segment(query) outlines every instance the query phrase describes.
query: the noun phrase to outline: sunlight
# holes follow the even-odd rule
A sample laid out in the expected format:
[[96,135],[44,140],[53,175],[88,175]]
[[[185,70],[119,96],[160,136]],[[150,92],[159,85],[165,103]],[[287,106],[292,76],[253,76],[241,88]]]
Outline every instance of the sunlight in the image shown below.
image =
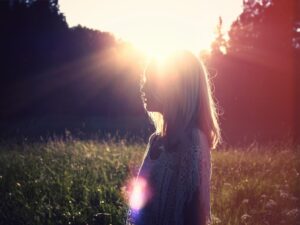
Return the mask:
[[158,65],[162,65],[164,61],[167,57],[169,55],[174,51],[170,50],[172,49],[163,51],[161,49],[157,49],[151,48],[153,49],[148,49],[145,47],[146,50],[141,50],[145,53],[147,60],[147,62],[149,62],[154,59],[155,59],[156,63],[158,63]]
[[119,1],[115,0],[88,0],[84,1],[74,0],[61,0],[60,5],[61,11],[65,14],[68,24],[72,26],[79,24],[92,28],[113,33],[118,38],[130,42],[148,55],[154,55],[160,58],[164,57],[168,52],[180,49],[187,49],[197,54],[204,49],[209,49],[211,43],[214,38],[214,31],[217,24],[219,16],[223,17],[224,31],[228,30],[232,22],[239,14],[242,10],[242,0],[230,0],[226,1],[216,0],[207,1],[201,0],[174,1],[168,0],[161,1],[157,0],[150,1],[140,0]]

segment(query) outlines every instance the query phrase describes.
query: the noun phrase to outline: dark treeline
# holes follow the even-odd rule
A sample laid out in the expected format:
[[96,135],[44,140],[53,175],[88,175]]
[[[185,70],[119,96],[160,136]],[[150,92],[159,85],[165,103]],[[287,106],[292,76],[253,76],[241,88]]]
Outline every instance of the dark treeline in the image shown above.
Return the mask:
[[[58,0],[29,0],[25,1],[1,0],[0,5],[0,63],[1,67],[0,78],[0,121],[10,121],[47,115],[62,116],[103,116],[108,117],[145,115],[139,93],[139,76],[143,69],[144,57],[129,44],[115,38],[112,34],[86,28],[80,26],[69,28],[63,15],[59,10]],[[226,41],[222,30],[222,19],[220,19],[211,55],[202,55],[212,75],[217,75],[213,78],[214,90],[219,105],[224,113],[221,117],[221,126],[226,143],[234,143],[255,139],[259,141],[282,138],[288,136],[299,137],[300,118],[299,101],[300,24],[299,11],[299,0],[265,0],[261,1],[249,0],[244,2],[244,11],[232,24],[229,34],[230,41]]]
[[142,108],[139,96],[139,64],[143,59],[133,47],[128,44],[116,39],[112,34],[98,31],[79,26],[69,29],[63,14],[59,11],[57,0],[38,0],[34,1],[0,1],[1,28],[0,45],[1,64],[0,89],[0,119],[11,119],[51,115],[86,116],[100,116],[133,115],[142,113]]

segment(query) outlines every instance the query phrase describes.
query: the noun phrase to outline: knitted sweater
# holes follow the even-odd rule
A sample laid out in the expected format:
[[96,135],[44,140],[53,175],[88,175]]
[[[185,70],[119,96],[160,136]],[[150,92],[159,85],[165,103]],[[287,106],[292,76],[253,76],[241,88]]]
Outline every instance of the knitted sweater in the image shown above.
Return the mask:
[[146,151],[136,179],[137,182],[142,179],[146,181],[147,191],[150,191],[150,197],[144,202],[143,206],[137,209],[131,208],[127,211],[126,225],[209,225],[211,221],[210,194],[211,166],[211,154],[205,134],[197,128],[193,128],[191,134],[181,138],[180,144],[178,144],[175,151],[168,151],[163,144],[161,137],[154,133],[150,136]]

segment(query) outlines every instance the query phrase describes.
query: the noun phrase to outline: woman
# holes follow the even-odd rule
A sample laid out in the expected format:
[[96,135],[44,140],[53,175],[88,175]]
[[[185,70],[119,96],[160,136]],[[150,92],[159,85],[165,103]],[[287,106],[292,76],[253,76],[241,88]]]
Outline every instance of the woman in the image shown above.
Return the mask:
[[150,137],[145,154],[130,196],[130,207],[126,220],[126,225],[207,225],[211,223],[210,195],[211,163],[211,157],[210,150],[215,148],[221,139],[215,104],[211,94],[210,82],[203,64],[189,51],[180,51],[170,55],[161,65],[153,59],[148,65],[143,75],[143,82],[141,90],[144,107],[154,125],[156,130]]

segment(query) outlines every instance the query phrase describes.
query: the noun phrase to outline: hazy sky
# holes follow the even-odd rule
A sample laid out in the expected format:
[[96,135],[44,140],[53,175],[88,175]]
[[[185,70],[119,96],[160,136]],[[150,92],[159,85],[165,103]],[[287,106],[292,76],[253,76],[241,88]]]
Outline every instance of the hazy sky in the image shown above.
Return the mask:
[[218,21],[218,17],[222,16],[224,24],[224,30],[228,29],[230,25],[242,11],[242,0],[179,0],[116,0],[60,0],[59,2],[61,11],[65,14],[68,24],[72,26],[79,24],[92,28],[113,33],[116,37],[131,42],[139,48],[147,52],[156,54],[180,48],[185,48],[197,52],[203,49],[208,48],[213,37],[215,27]]

